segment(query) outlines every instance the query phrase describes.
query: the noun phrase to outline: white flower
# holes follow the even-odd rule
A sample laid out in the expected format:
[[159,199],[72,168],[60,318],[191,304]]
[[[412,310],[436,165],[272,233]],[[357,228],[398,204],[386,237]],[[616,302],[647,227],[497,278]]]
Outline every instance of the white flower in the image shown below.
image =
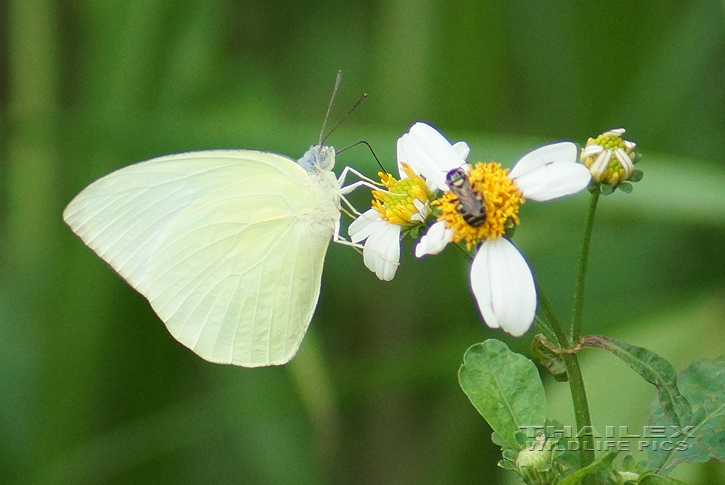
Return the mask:
[[375,273],[378,278],[384,281],[389,281],[393,279],[399,265],[401,232],[405,230],[410,231],[424,224],[430,212],[429,199],[430,193],[423,179],[406,164],[399,161],[398,165],[401,179],[397,180],[389,174],[380,173],[382,190],[373,192],[372,208],[362,214],[349,225],[348,232],[353,243],[359,244],[364,241],[363,256],[366,267]]
[[[587,187],[591,177],[588,169],[577,162],[577,148],[573,143],[563,142],[541,147],[523,156],[509,173],[496,163],[478,164],[468,170],[471,186],[485,201],[486,220],[480,226],[472,227],[462,218],[455,193],[447,192],[433,203],[440,207],[442,214],[421,239],[416,249],[416,257],[439,253],[450,242],[465,242],[469,249],[481,243],[471,265],[470,281],[472,289],[485,323],[492,328],[500,328],[514,336],[520,336],[527,332],[533,322],[536,309],[536,292],[532,273],[524,258],[511,242],[502,236],[510,225],[518,223],[518,209],[523,197],[538,201],[547,201],[576,193]],[[465,158],[437,130],[423,123],[416,123],[409,132],[398,140],[398,152],[406,156],[402,159],[425,178],[427,184],[447,190],[446,177],[449,171],[466,165]]]
[[396,273],[400,257],[400,242],[401,226],[382,219],[378,211],[371,208],[362,214],[349,225],[348,232],[353,243],[359,244],[364,241],[363,256],[366,267],[376,274],[378,278],[384,281],[389,281],[393,279]]
[[634,165],[637,159],[634,152],[636,144],[630,141],[621,139],[625,132],[624,128],[617,128],[605,132],[595,138],[589,138],[586,145],[582,150],[580,156],[581,162],[589,168],[595,183],[605,183],[613,187],[621,186],[630,180],[636,182],[640,179],[632,176],[635,172]]

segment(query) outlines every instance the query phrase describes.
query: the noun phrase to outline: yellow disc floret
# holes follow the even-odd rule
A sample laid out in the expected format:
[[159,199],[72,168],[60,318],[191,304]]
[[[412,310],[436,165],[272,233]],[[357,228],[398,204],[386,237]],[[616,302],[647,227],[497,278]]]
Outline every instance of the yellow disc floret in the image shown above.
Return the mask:
[[437,220],[442,221],[453,231],[452,243],[464,241],[469,250],[482,240],[495,239],[503,235],[508,227],[520,224],[518,214],[519,206],[525,202],[521,192],[508,176],[508,169],[503,169],[500,164],[494,162],[484,163],[479,162],[469,171],[469,179],[471,186],[476,193],[481,196],[485,204],[486,219],[484,223],[477,227],[470,226],[459,211],[460,205],[457,197],[453,192],[447,191],[439,198],[432,202],[432,205],[437,206],[441,213]]
[[392,175],[380,172],[379,176],[382,184],[387,190],[377,190],[372,192],[373,197],[372,208],[376,209],[382,219],[394,224],[400,225],[406,228],[422,224],[429,213],[429,203],[430,195],[425,181],[406,164],[402,163],[402,168],[407,177],[397,181]]
[[589,138],[586,145],[582,150],[580,156],[581,162],[590,169],[593,181],[597,183],[604,183],[615,187],[631,179],[634,172],[634,165],[637,161],[637,157],[634,152],[636,146],[633,142],[622,139],[622,135],[626,132],[623,128],[616,128],[603,133],[595,138]]

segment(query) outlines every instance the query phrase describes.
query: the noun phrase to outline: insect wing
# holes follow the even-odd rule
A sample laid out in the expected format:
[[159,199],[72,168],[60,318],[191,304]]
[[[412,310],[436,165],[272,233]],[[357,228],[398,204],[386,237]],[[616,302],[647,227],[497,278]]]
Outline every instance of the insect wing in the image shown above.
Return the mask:
[[447,173],[446,178],[449,188],[456,196],[458,200],[458,204],[456,208],[466,222],[473,227],[477,227],[483,224],[486,219],[485,203],[483,197],[474,191],[468,178],[468,174],[461,168],[457,168]]
[[332,230],[310,225],[304,216],[319,206],[319,195],[311,188],[308,174],[292,160],[272,153],[244,150],[187,153],[158,158],[123,168],[91,184],[70,203],[64,213],[64,219],[83,241],[147,298],[174,337],[206,360],[252,367],[286,363],[296,353],[312,316],[319,294],[322,266]]

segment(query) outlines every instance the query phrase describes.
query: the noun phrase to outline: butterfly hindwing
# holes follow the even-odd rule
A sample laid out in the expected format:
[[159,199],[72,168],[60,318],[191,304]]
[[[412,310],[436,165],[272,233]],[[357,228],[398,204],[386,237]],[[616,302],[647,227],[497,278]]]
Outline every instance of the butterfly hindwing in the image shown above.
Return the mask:
[[175,338],[207,360],[246,366],[257,366],[286,363],[296,353],[313,313],[319,294],[322,266],[333,228],[310,224],[306,216],[319,206],[319,194],[311,187],[309,175],[291,159],[271,153],[246,150],[223,150],[191,153],[162,157],[123,168],[91,184],[70,203],[64,214],[65,220],[80,237],[147,299]]

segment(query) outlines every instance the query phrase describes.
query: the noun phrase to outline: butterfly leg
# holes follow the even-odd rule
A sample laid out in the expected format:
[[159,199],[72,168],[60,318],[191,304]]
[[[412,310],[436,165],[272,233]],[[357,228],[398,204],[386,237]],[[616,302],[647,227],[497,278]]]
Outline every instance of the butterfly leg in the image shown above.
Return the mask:
[[[382,185],[378,182],[374,181],[355,169],[349,166],[345,166],[342,171],[338,178],[338,182],[340,186],[344,189],[344,182],[347,175],[351,173],[359,177],[363,181],[368,182],[368,184],[361,184],[370,187],[374,187],[374,189],[379,189]],[[359,187],[361,185],[357,185],[355,188]],[[350,190],[355,190],[354,188]]]
[[[355,249],[362,254],[362,250],[364,249],[364,245],[357,243],[352,242],[345,239],[340,235],[340,222],[339,219],[336,223],[335,232],[334,230],[332,241],[341,245],[351,247]],[[401,265],[398,261],[394,261],[382,254],[376,253],[381,257],[387,261],[397,266]]]
[[352,247],[362,251],[363,245],[349,241],[340,235],[341,226],[339,218],[335,224],[332,240],[334,242],[346,246]]

